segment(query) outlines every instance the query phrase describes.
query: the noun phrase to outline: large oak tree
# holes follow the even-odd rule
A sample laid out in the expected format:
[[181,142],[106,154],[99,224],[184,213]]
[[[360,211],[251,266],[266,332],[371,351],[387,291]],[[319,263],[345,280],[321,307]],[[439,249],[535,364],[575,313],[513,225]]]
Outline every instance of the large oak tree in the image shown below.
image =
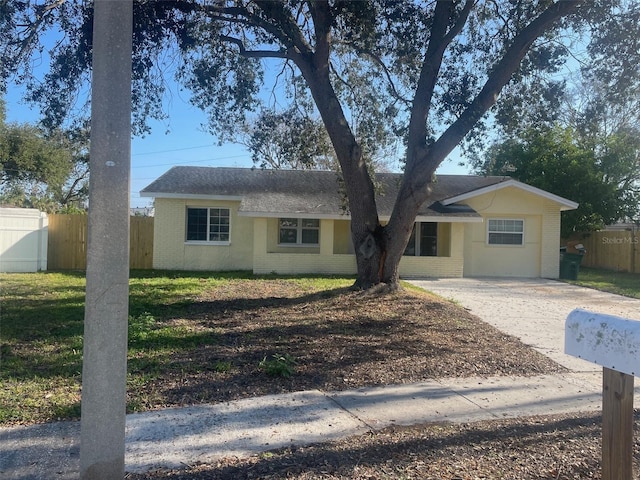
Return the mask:
[[[585,69],[591,61],[606,74],[609,87],[623,92],[636,78],[639,52],[637,36],[639,9],[635,1],[615,0],[581,2],[576,0],[464,0],[454,1],[382,0],[359,1],[327,0],[203,0],[151,1],[136,1],[134,17],[133,92],[135,131],[144,132],[147,117],[162,117],[167,74],[173,74],[192,94],[191,101],[208,113],[211,131],[221,139],[231,139],[250,113],[259,111],[262,98],[273,98],[260,89],[269,80],[278,99],[268,106],[294,107],[312,117],[319,116],[333,145],[347,194],[358,269],[357,285],[365,289],[380,282],[397,285],[399,263],[420,205],[427,200],[436,169],[460,142],[481,139],[490,121],[516,117],[534,103],[552,106],[564,83],[556,76],[567,58],[578,58],[580,50],[589,56],[580,58]],[[30,99],[41,103],[47,126],[54,126],[68,117],[80,86],[90,78],[92,3],[58,0],[4,1],[0,3],[0,25],[3,81],[10,77],[27,84]],[[404,157],[404,176],[391,218],[384,227],[378,218],[374,187],[367,161],[379,147],[393,144],[394,138],[401,143]],[[40,35],[47,30],[61,32],[50,49],[51,63],[46,77],[34,82],[33,58],[46,50]]]

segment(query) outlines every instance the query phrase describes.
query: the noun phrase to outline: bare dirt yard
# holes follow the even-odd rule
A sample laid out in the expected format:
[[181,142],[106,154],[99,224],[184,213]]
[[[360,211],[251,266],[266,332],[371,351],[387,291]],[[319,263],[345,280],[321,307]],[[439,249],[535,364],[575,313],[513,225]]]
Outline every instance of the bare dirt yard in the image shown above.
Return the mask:
[[177,315],[169,315],[158,324],[187,325],[191,333],[208,332],[212,341],[198,347],[171,353],[171,363],[164,363],[164,372],[143,387],[152,405],[170,406],[231,400],[260,395],[315,389],[331,391],[370,386],[416,382],[431,378],[506,375],[533,375],[563,371],[563,367],[524,345],[516,338],[502,333],[453,303],[420,291],[408,290],[381,295],[350,291],[344,287],[322,292],[285,279],[272,280],[232,281],[206,292]]
[[[233,281],[203,294],[182,313],[162,320],[168,324],[188,324],[193,331],[215,329],[215,343],[172,356],[172,368],[145,386],[150,404],[163,406],[222,401],[266,394],[311,389],[338,390],[386,384],[416,382],[429,378],[504,375],[533,375],[563,371],[561,367],[517,340],[494,329],[455,304],[412,289],[379,296],[340,288],[319,291],[284,279],[265,280]],[[391,428],[332,443],[271,451],[247,459],[228,458],[214,464],[185,465],[185,469],[153,471],[143,475],[127,475],[131,479],[437,479],[460,480],[491,479],[600,479],[600,421],[597,411],[570,415],[509,419],[466,424],[433,424]],[[640,448],[636,443],[635,461],[637,465]]]

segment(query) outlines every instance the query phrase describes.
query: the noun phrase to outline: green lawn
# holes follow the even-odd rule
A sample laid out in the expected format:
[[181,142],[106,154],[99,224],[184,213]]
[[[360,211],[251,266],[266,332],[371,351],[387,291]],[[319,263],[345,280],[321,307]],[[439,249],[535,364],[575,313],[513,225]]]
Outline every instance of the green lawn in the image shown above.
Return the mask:
[[580,267],[579,273],[577,281],[567,280],[570,283],[603,291],[640,299],[640,274],[636,273],[617,272],[599,269]]
[[[0,274],[0,424],[31,423],[79,417],[80,409],[80,391],[85,282],[84,273],[70,272],[47,272],[28,274]],[[129,389],[142,391],[151,379],[161,373],[174,353],[193,349],[205,344],[215,344],[217,333],[214,328],[196,328],[187,324],[161,322],[182,311],[204,292],[231,282],[254,278],[249,272],[210,273],[206,272],[170,272],[146,271],[131,271],[129,319]],[[350,284],[354,279],[308,278],[294,278],[297,283],[309,283],[314,290],[330,289]],[[146,399],[135,396],[128,399],[128,410],[135,411]]]

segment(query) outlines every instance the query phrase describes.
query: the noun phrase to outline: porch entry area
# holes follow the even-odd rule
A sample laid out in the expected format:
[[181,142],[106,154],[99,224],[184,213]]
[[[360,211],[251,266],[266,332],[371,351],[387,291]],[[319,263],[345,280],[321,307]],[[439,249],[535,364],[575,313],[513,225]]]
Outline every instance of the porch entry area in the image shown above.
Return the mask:
[[[297,233],[295,238],[302,239],[306,228],[310,230],[309,238],[317,239],[317,243],[299,241],[294,243],[294,223],[290,219],[266,218],[254,218],[254,246],[253,267],[254,273],[263,274],[275,272],[287,274],[307,273],[312,270],[319,273],[356,274],[355,254],[351,239],[349,220],[321,219],[311,222],[307,220],[296,223]],[[463,273],[463,250],[464,224],[455,222],[416,222],[410,239],[400,264],[400,273],[402,277],[426,276],[441,277],[461,277]]]

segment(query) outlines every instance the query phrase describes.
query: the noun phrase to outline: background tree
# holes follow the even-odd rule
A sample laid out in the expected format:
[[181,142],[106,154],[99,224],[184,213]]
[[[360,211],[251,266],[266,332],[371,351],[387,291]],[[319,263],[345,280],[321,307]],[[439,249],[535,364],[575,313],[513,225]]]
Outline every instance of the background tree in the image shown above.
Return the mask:
[[625,95],[620,95],[616,87],[608,84],[605,78],[593,78],[591,70],[573,79],[567,89],[559,92],[553,112],[549,114],[535,111],[543,107],[541,102],[536,103],[531,110],[517,121],[501,123],[501,140],[495,143],[481,155],[475,155],[472,164],[477,174],[508,175],[578,202],[580,206],[576,211],[563,213],[563,236],[575,231],[587,232],[619,220],[635,222],[640,221],[640,91],[636,88],[627,90]]
[[[577,39],[585,40],[577,47],[588,54],[584,67],[592,60],[610,66],[610,83],[616,90],[636,83],[639,51],[630,39],[637,38],[640,7],[632,1],[471,0],[420,2],[406,0],[336,1],[321,0],[215,1],[205,3],[185,0],[155,2],[141,0],[135,4],[133,87],[135,131],[144,131],[146,117],[161,117],[166,74],[173,71],[177,80],[191,90],[193,103],[208,113],[211,131],[222,140],[233,138],[249,113],[260,109],[262,85],[278,71],[275,80],[285,86],[277,104],[285,111],[294,106],[321,118],[338,160],[348,199],[358,271],[357,286],[367,288],[381,281],[397,286],[398,266],[420,205],[429,197],[429,185],[438,166],[458,144],[482,140],[488,113],[504,93],[495,119],[515,118],[528,108],[528,101],[563,87],[562,82],[537,82],[540,76],[557,75],[569,54]],[[12,77],[27,84],[30,99],[41,103],[48,128],[60,124],[77,103],[78,86],[89,79],[92,10],[87,2],[8,1],[2,3],[2,79]],[[404,144],[404,176],[391,218],[385,226],[380,225],[375,200],[375,189],[366,160],[377,147],[400,141]],[[33,81],[31,56],[42,51],[41,31],[60,29],[60,42],[49,51],[52,66],[44,79]],[[618,43],[624,58],[615,53]]]
[[610,88],[603,79],[587,78],[578,92],[574,94],[564,116],[566,123],[573,126],[580,138],[581,144],[593,151],[599,162],[606,181],[619,185],[619,192],[622,208],[620,219],[640,223],[640,89],[629,87],[623,96],[619,94],[616,88]]
[[35,208],[49,212],[77,210],[84,208],[88,192],[88,157],[86,132],[58,131],[49,135],[36,126],[24,124],[6,124],[3,120],[0,124],[0,202],[17,206]]
[[246,139],[242,142],[251,150],[253,163],[261,168],[318,169],[328,170],[338,168],[329,139],[321,122],[312,119],[296,109],[280,112],[269,109],[261,111],[257,119],[246,128]]
[[625,216],[628,208],[626,194],[630,193],[625,182],[621,182],[621,167],[624,163],[611,148],[604,157],[599,157],[596,150],[580,144],[574,132],[570,128],[558,128],[538,130],[530,129],[517,139],[511,139],[495,144],[488,149],[483,163],[477,166],[477,172],[486,175],[505,175],[580,203],[577,210],[563,212],[561,235],[566,238],[573,232],[588,232],[599,229]]
[[[261,110],[257,118],[245,127],[246,135],[242,142],[252,153],[252,159],[255,165],[261,168],[286,169],[314,169],[339,171],[340,167],[326,129],[320,119],[310,117],[296,108],[279,112],[272,109]],[[371,151],[367,152],[365,159],[371,170],[375,172],[391,171],[396,155],[392,145],[387,145],[383,143],[372,145]]]
[[606,137],[602,145],[597,145],[595,151],[598,155],[599,161],[607,182],[618,185],[618,192],[621,210],[617,220],[629,221],[640,225],[640,129],[622,129]]

